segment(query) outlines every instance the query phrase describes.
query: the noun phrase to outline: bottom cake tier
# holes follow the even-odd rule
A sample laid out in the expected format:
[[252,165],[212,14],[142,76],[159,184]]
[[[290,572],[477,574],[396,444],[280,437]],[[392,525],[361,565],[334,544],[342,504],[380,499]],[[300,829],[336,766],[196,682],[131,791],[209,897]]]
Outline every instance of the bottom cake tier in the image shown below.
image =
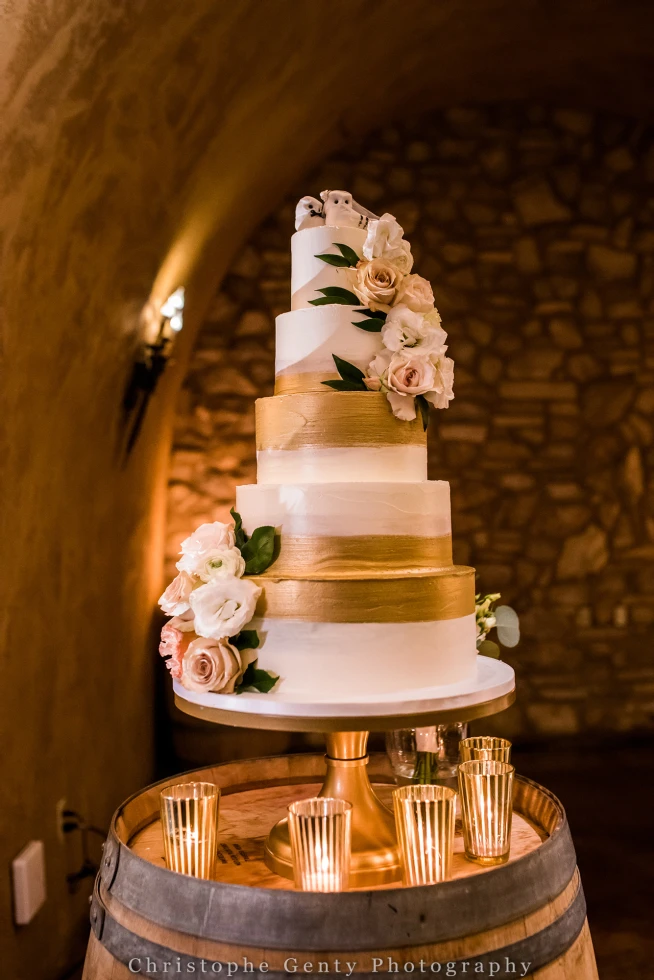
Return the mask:
[[276,690],[285,695],[307,698],[333,698],[364,695],[389,695],[399,690],[455,684],[473,677],[477,661],[474,586],[474,570],[463,566],[443,569],[374,577],[294,578],[264,576],[254,579],[265,588],[252,625],[259,633],[258,666],[279,676]]

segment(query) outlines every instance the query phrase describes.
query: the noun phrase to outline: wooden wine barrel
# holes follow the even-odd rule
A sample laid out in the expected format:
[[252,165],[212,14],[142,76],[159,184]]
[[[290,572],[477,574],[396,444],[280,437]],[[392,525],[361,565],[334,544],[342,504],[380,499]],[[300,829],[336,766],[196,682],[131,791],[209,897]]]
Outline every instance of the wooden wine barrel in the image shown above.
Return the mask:
[[[424,972],[434,976],[483,976],[506,980],[528,975],[543,980],[598,980],[574,850],[563,807],[550,792],[523,777],[516,780],[511,860],[498,868],[482,869],[465,860],[458,831],[452,880],[439,885],[404,888],[398,884],[337,894],[302,893],[267,869],[262,859],[266,834],[294,799],[316,795],[325,771],[323,757],[304,755],[241,761],[189,773],[147,788],[120,807],[113,819],[91,905],[91,932],[83,980],[125,980],[139,974],[159,978],[199,975],[286,977],[294,973],[350,974],[359,980],[390,973]],[[221,786],[220,840],[215,881],[203,881],[166,870],[158,811],[159,792],[165,784],[195,779],[209,780]],[[389,800],[393,783],[384,758],[372,756],[370,777],[380,798]]]

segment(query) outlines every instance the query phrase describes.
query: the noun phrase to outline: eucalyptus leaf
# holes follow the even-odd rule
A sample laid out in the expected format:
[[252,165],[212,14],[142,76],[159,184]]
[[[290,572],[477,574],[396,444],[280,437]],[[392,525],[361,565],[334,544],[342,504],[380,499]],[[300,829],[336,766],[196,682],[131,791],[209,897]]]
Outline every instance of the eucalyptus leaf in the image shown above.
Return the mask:
[[275,530],[274,526],[261,526],[254,531],[241,550],[242,555],[246,563],[245,574],[261,574],[274,560]]
[[428,430],[430,408],[429,403],[423,395],[416,396],[416,404],[420,412],[424,431]]
[[329,265],[340,268],[350,268],[350,262],[343,256],[326,253],[320,254],[314,256]]
[[242,551],[244,546],[247,541],[247,536],[243,530],[242,525],[242,519],[240,514],[236,512],[234,506],[230,510],[230,514],[234,520],[235,528],[234,526],[235,543],[237,548]]
[[339,391],[368,391],[364,383],[338,379],[336,380],[323,381],[322,384],[332,388],[333,389]]
[[362,382],[365,376],[363,371],[359,368],[335,354],[332,354],[336,367],[340,375],[344,380],[351,381]]
[[504,646],[508,648],[514,647],[519,643],[520,637],[519,618],[516,612],[509,606],[504,605],[496,608],[495,611],[497,635],[499,642]]
[[361,321],[353,322],[353,325],[369,332],[381,332],[384,325],[384,320],[377,318],[371,318]]
[[356,267],[359,261],[359,256],[351,247],[345,244],[336,242],[334,244],[340,251],[343,257],[347,260],[350,267]]
[[500,655],[500,648],[495,642],[488,640],[483,640],[478,647],[479,654],[494,659],[499,659]]
[[236,637],[230,638],[229,642],[240,651],[247,649],[255,649],[259,646],[260,642],[258,634],[256,630],[250,629],[252,630],[242,630]]

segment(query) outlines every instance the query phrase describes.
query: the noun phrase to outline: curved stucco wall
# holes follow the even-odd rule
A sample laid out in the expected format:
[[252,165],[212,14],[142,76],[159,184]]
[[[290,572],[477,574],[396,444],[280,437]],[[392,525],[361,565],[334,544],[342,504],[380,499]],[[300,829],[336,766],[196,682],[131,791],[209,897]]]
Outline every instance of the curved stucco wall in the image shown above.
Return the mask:
[[[118,3],[107,0],[16,0],[0,9],[0,244],[2,259],[1,319],[4,374],[0,396],[1,556],[3,668],[0,711],[4,793],[0,822],[0,863],[4,868],[29,838],[45,840],[49,902],[31,926],[13,930],[8,877],[0,885],[0,961],[14,980],[46,980],[61,975],[81,949],[86,928],[86,893],[68,896],[64,876],[76,859],[58,840],[54,816],[60,798],[103,825],[117,801],[150,777],[152,753],[152,672],[148,634],[160,579],[163,496],[171,405],[196,327],[224,270],[241,242],[306,170],[333,147],[398,115],[461,100],[566,93],[594,105],[651,112],[651,91],[632,80],[652,55],[652,23],[641,3],[604,3],[599,13],[575,2],[558,9],[485,0],[472,11],[458,2],[423,4],[273,0],[186,4],[165,0]],[[151,295],[159,301],[181,283],[188,291],[187,334],[149,412],[145,430],[129,464],[123,467],[116,450],[123,389],[141,337],[138,314]]]

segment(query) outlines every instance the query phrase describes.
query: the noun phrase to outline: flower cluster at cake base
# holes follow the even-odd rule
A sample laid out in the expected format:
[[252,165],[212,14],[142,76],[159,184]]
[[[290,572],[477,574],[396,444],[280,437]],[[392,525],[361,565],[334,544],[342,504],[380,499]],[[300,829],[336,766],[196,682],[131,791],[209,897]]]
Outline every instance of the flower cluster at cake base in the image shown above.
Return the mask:
[[447,335],[442,327],[430,283],[422,277],[412,273],[413,259],[409,242],[403,238],[403,229],[390,213],[368,221],[362,259],[345,243],[334,243],[338,253],[326,252],[316,257],[332,266],[355,269],[353,291],[335,285],[318,290],[323,295],[309,303],[318,306],[332,304],[363,306],[356,312],[363,318],[352,322],[357,328],[380,333],[383,349],[370,363],[366,372],[333,354],[341,379],[322,383],[337,390],[380,391],[386,393],[394,415],[410,422],[420,410],[426,428],[429,408],[447,408],[453,397],[453,360],[447,356]]
[[246,576],[261,573],[274,561],[275,536],[273,527],[259,527],[249,537],[244,533],[240,516],[232,510],[233,524],[217,522],[203,524],[189,537],[182,542],[180,559],[177,563],[178,574],[159,599],[161,610],[172,617],[162,629],[159,649],[172,675],[188,690],[200,693],[237,694],[249,689],[266,693],[272,689],[279,677],[257,667],[258,634],[255,629],[247,628],[253,617],[262,589]]
[[493,658],[499,658],[500,652],[500,646],[495,642],[488,639],[489,634],[495,627],[498,643],[505,647],[513,647],[517,645],[520,639],[519,618],[515,611],[509,606],[496,606],[497,601],[501,598],[500,592],[491,594],[476,594],[475,599],[475,609],[477,644],[477,649],[480,654]]

